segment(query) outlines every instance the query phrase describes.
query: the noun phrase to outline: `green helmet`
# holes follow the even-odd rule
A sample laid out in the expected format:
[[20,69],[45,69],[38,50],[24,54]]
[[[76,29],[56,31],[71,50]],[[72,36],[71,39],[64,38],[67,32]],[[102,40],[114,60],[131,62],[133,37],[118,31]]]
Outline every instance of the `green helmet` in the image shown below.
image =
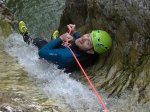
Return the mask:
[[94,51],[100,54],[101,54],[107,51],[112,45],[112,40],[110,36],[107,32],[100,30],[93,30],[91,34],[93,47],[94,47]]

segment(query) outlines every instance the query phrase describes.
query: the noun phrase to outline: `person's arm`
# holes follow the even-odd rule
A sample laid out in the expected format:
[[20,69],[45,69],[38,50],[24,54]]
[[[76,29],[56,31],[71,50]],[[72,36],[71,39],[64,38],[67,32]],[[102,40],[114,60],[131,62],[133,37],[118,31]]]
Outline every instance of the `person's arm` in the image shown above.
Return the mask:
[[40,57],[45,59],[48,60],[55,62],[57,62],[57,60],[62,56],[59,54],[63,53],[59,51],[61,50],[55,49],[55,48],[60,45],[61,45],[62,41],[59,37],[58,38],[52,41],[51,41],[45,45],[40,49],[38,53]]
[[[64,41],[66,41],[66,37],[70,37],[70,35],[66,33],[62,35],[56,39],[52,41],[51,41],[41,48],[38,53],[40,57],[45,59],[48,60],[53,61],[51,62],[56,62],[60,61],[65,52],[66,52],[65,49],[59,48],[58,50],[57,47]],[[69,38],[69,40],[73,40],[71,39]]]
[[47,60],[51,61],[55,63],[57,63],[61,58],[62,53],[60,49],[54,49],[50,50],[46,49],[40,49],[38,53],[41,59],[42,58],[43,58]]
[[76,29],[76,25],[74,24],[69,24],[68,26],[67,24],[67,29],[68,27],[69,31],[71,31],[72,36],[73,34],[74,40],[75,40],[79,38],[80,37],[79,33],[74,29]]
[[77,32],[73,33],[73,36],[75,40],[79,38],[80,38],[80,34],[76,31]]
[[45,49],[49,49],[47,50],[54,49],[58,46],[61,45],[62,41],[59,37],[58,38],[49,42],[40,49],[40,50]]

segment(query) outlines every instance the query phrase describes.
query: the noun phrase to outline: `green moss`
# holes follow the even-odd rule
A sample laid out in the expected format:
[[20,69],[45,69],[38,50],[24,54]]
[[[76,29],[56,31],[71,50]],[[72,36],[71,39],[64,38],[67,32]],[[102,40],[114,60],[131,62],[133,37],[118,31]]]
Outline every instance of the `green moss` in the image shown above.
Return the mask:
[[10,24],[4,21],[0,20],[0,36],[6,37],[5,38],[9,36],[10,33],[12,33],[12,28]]

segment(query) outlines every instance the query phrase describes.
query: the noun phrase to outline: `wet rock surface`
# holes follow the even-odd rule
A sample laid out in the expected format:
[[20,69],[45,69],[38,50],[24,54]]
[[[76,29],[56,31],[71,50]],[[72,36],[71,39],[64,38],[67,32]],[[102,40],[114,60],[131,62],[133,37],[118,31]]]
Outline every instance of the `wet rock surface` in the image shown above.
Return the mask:
[[0,60],[0,82],[0,111],[12,112],[35,112],[48,111],[52,112],[53,109],[59,111],[58,107],[52,104],[55,103],[51,101],[50,102],[48,98],[43,95],[39,91],[36,87],[35,83],[27,77],[27,73],[25,73],[19,65],[17,65],[15,61],[4,52],[0,52],[0,58],[3,60]]
[[71,23],[76,24],[78,29],[81,34],[88,32],[90,32],[94,29],[100,29],[105,30],[111,34],[113,41],[113,46],[110,52],[106,54],[100,56],[99,62],[90,69],[92,70],[87,70],[90,77],[95,84],[98,89],[103,88],[110,93],[110,95],[118,95],[128,89],[132,91],[136,90],[136,101],[145,103],[150,101],[150,88],[149,90],[150,85],[150,55],[150,31],[149,33],[150,25],[150,1],[148,0],[140,1],[142,0],[126,0],[128,1],[116,0],[111,1],[109,0],[66,0],[66,6],[63,14],[61,18],[60,27],[59,29],[63,32],[65,32],[65,25]]
[[56,105],[53,104],[55,103],[41,93],[38,89],[34,80],[30,80],[25,71],[23,71],[23,68],[18,65],[16,60],[9,56],[4,50],[4,40],[12,31],[13,33],[13,26],[15,22],[16,21],[14,17],[8,9],[4,4],[0,4],[1,5],[0,10],[0,112],[61,112],[62,110]]

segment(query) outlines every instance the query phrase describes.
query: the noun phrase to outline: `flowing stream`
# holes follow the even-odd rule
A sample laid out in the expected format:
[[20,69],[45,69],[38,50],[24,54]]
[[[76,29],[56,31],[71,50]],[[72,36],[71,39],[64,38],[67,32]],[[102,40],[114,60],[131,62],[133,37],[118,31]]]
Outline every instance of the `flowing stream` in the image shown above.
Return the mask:
[[[62,112],[102,112],[103,110],[101,106],[93,92],[89,89],[89,85],[83,85],[82,82],[71,77],[72,74],[67,74],[62,71],[64,70],[59,70],[55,64],[49,63],[44,60],[39,59],[38,52],[37,48],[31,45],[27,45],[23,40],[21,35],[16,32],[12,33],[5,42],[5,51],[10,55],[14,57],[23,68],[23,70],[27,72],[29,79],[33,80],[35,85],[39,88],[39,91],[51,100],[56,102],[54,103],[62,110],[66,110]],[[33,1],[25,0],[11,0],[6,2],[8,6],[16,16],[20,20],[24,20],[28,27],[30,34],[34,37],[41,37],[48,38],[53,30],[57,29],[59,22],[60,17],[64,8],[65,0],[31,0]],[[128,96],[128,92],[123,94],[120,99],[116,98],[107,98],[108,95],[102,91],[100,93],[110,112],[148,112],[149,110],[148,105],[142,106],[144,105],[137,104],[130,106],[133,102],[125,98]]]

